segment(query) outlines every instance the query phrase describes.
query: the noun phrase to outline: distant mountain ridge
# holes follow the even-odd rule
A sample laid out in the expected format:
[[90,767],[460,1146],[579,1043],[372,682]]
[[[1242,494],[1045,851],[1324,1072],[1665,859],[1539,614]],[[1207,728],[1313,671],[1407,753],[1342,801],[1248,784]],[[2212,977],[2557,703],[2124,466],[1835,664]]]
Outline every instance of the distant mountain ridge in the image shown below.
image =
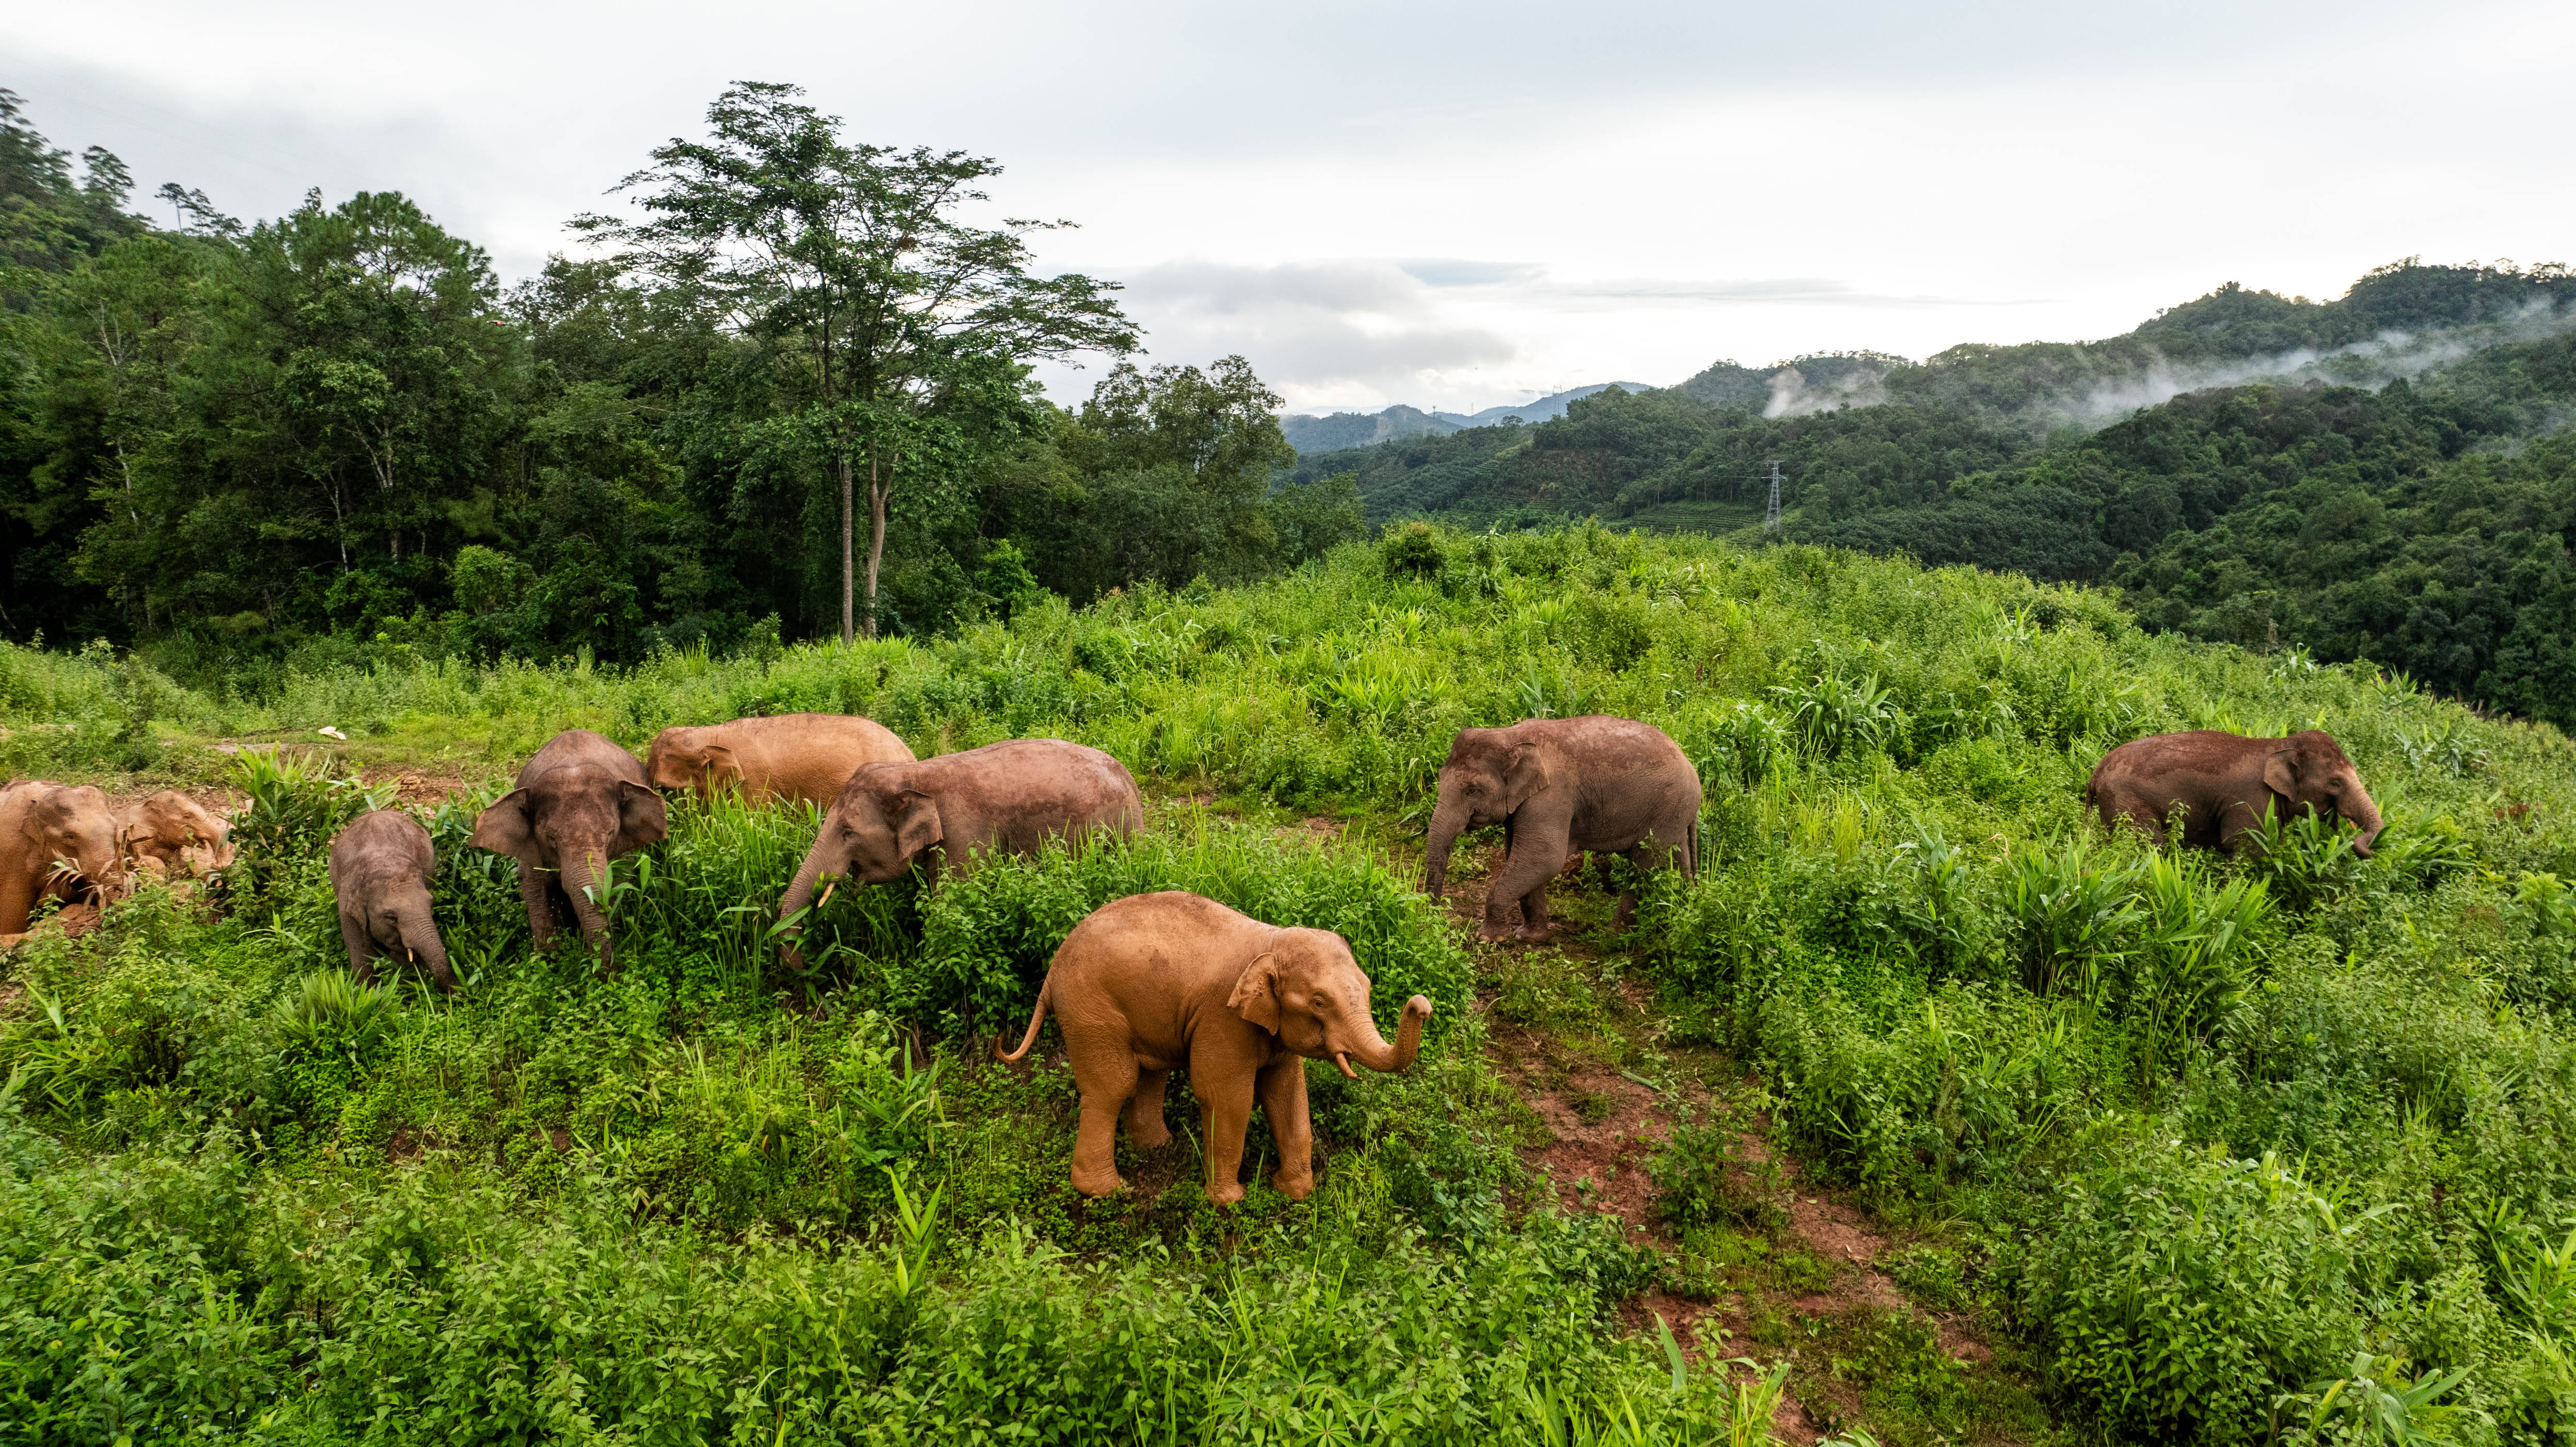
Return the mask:
[[1284,435],[1300,454],[1342,450],[1419,436],[1445,436],[1466,428],[1497,425],[1515,418],[1531,425],[1561,417],[1570,404],[1616,386],[1633,393],[1651,390],[1647,383],[1621,382],[1581,386],[1524,403],[1498,405],[1470,414],[1427,411],[1399,403],[1374,414],[1347,412],[1324,415],[1288,415],[1280,419]]

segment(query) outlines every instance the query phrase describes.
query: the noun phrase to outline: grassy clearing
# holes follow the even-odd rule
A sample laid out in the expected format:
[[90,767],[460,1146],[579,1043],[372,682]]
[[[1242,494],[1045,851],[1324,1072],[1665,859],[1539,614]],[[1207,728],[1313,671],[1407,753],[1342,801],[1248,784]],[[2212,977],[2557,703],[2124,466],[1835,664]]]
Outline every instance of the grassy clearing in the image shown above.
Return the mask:
[[[660,658],[638,669],[391,667],[296,678],[270,698],[198,695],[111,655],[0,651],[0,743],[14,772],[109,780],[239,777],[213,741],[348,733],[327,766],[271,771],[223,917],[147,895],[81,941],[41,940],[10,963],[0,1045],[0,1384],[29,1442],[215,1431],[265,1440],[996,1440],[1007,1422],[1065,1441],[1760,1441],[1767,1392],[1795,1394],[1813,1425],[1885,1440],[2364,1440],[2352,1403],[2470,1442],[2576,1431],[2565,1232],[2576,1223],[2576,896],[2576,755],[2554,730],[2483,720],[2375,672],[2144,638],[2097,596],[1788,546],[1763,552],[1586,529],[1490,538],[1411,528],[1256,589],[1137,592],[936,641]],[[961,883],[836,893],[800,973],[775,963],[767,919],[812,817],[693,805],[613,884],[621,972],[602,979],[576,951],[534,956],[505,866],[464,849],[472,790],[435,811],[441,923],[467,987],[454,1001],[342,981],[318,844],[362,795],[323,778],[352,764],[441,765],[482,781],[573,724],[639,745],[664,725],[799,708],[865,710],[927,752],[1033,733],[1109,748],[1168,800],[1129,846],[997,865]],[[1204,1207],[1186,1090],[1165,1152],[1120,1160],[1134,1190],[1099,1203],[1070,1192],[1071,1088],[1062,1071],[991,1066],[987,1037],[1019,1025],[1054,942],[1101,900],[1167,886],[1352,936],[1386,1018],[1415,989],[1440,1002],[1421,1070],[1401,1079],[1312,1076],[1324,1168],[1315,1200]],[[1564,886],[1578,945],[1481,953],[1410,888],[1433,774],[1455,727],[1590,710],[1647,718],[1683,742],[1709,789],[1703,877],[1652,882],[1638,928],[1609,934],[1615,862]],[[2391,821],[2370,861],[2327,830],[2294,827],[2257,863],[2166,855],[2092,830],[2077,791],[2103,748],[2140,733],[2206,725],[2272,734],[2315,724],[2343,740]],[[1547,1140],[1520,1081],[1605,1130],[1649,1094],[1675,1125],[1652,1170],[1651,1245],[1533,1180],[1523,1149]],[[1790,1305],[1858,1269],[1801,1248],[1749,1138],[1766,1136],[1904,1235],[1875,1268],[1902,1297],[1815,1317]],[[1736,1338],[1682,1370],[1618,1312],[1655,1284],[1692,1301],[1737,1301]],[[1960,1366],[1934,1320],[1980,1323],[2002,1367]]]

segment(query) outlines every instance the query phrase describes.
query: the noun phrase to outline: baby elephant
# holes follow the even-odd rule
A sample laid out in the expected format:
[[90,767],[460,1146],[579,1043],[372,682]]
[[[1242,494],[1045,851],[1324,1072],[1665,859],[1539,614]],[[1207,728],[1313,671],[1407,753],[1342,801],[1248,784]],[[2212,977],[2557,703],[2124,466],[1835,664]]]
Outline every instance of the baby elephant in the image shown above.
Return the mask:
[[406,813],[385,810],[363,813],[340,832],[329,849],[328,872],[335,891],[340,926],[353,975],[364,984],[376,982],[371,960],[377,955],[414,959],[425,966],[441,992],[453,992],[455,981],[432,917],[430,888],[435,864],[434,846],[426,829]]
[[120,812],[121,839],[130,863],[172,879],[202,877],[229,867],[235,851],[228,841],[228,824],[177,790],[163,790]]
[[[1437,800],[1429,828],[1424,891],[1439,899],[1455,839],[1466,829],[1495,824],[1504,826],[1505,857],[1490,883],[1480,937],[1490,941],[1505,937],[1512,906],[1520,906],[1522,939],[1544,939],[1549,928],[1544,887],[1575,852],[1623,853],[1640,868],[1677,864],[1687,876],[1695,873],[1701,786],[1694,766],[1667,735],[1645,723],[1607,716],[1528,720],[1505,728],[1460,730],[1438,776]],[[1615,920],[1623,928],[1633,914],[1634,894],[1622,893]]]
[[[874,885],[902,877],[919,858],[935,869],[963,871],[977,850],[1032,854],[1050,835],[1076,842],[1093,833],[1125,835],[1143,827],[1141,795],[1130,773],[1117,759],[1100,751],[1056,739],[1010,740],[914,763],[882,763],[860,767],[842,788],[779,909],[782,920],[807,907],[825,874]],[[790,942],[780,952],[790,967],[802,968],[801,956]]]
[[2086,783],[2086,800],[2108,829],[2126,821],[2162,845],[2167,840],[2167,819],[2180,810],[2184,845],[2236,852],[2258,837],[2267,811],[2283,818],[2315,812],[2349,821],[2361,831],[2353,851],[2366,858],[2383,823],[2380,813],[2339,744],[2323,731],[2307,730],[2281,738],[2249,738],[2221,731],[2201,730],[2143,737],[2111,749]]
[[514,857],[535,945],[540,951],[550,944],[558,924],[558,907],[568,909],[605,968],[614,969],[614,949],[600,895],[608,862],[667,837],[667,805],[646,783],[643,768],[633,755],[602,734],[576,729],[559,733],[539,749],[517,775],[516,788],[484,810],[468,843]]
[[747,803],[761,804],[783,799],[810,801],[829,808],[855,769],[874,762],[914,762],[915,755],[899,736],[868,718],[833,714],[801,713],[736,720],[711,726],[668,728],[655,737],[647,756],[646,773],[655,788],[696,791],[702,799],[727,786],[738,787]]
[[1169,1073],[1184,1067],[1201,1106],[1207,1197],[1223,1205],[1243,1198],[1238,1176],[1251,1111],[1256,1099],[1267,1114],[1282,1157],[1272,1183],[1286,1197],[1303,1200],[1313,1189],[1312,1139],[1304,1061],[1329,1059],[1353,1078],[1351,1060],[1387,1073],[1411,1067],[1432,1003],[1420,994],[1406,1000],[1394,1045],[1383,1040],[1370,1015],[1370,984],[1341,935],[1318,929],[1273,927],[1196,894],[1168,891],[1128,897],[1103,906],[1078,924],[1056,953],[1022,1043],[1001,1059],[1014,1063],[1028,1054],[1050,1009],[1057,1017],[1080,1095],[1080,1119],[1071,1180],[1082,1193],[1099,1197],[1118,1189],[1113,1136],[1122,1118],[1133,1144],[1150,1149],[1169,1140],[1161,1109]]

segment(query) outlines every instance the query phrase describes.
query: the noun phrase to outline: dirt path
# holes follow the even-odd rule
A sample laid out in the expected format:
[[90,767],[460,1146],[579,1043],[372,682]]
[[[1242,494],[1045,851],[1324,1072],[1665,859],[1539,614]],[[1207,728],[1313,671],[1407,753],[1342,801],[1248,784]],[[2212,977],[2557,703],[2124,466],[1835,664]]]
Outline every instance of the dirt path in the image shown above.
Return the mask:
[[[2014,1441],[2018,1434],[1960,1429],[1960,1424],[1881,1420],[1866,1404],[1868,1370],[1847,1370],[1846,1344],[1898,1320],[1930,1335],[1948,1371],[1992,1374],[1995,1355],[1973,1317],[1929,1310],[1914,1302],[1884,1267],[1903,1236],[1840,1193],[1809,1181],[1796,1159],[1771,1139],[1768,1118],[1739,1102],[1759,1100],[1759,1082],[1713,1051],[1664,1044],[1651,987],[1621,971],[1608,929],[1611,900],[1575,866],[1550,885],[1550,913],[1561,925],[1545,943],[1474,943],[1494,851],[1461,851],[1446,904],[1479,959],[1479,1009],[1491,1021],[1489,1055],[1544,1126],[1548,1140],[1523,1148],[1522,1156],[1562,1210],[1615,1215],[1632,1243],[1666,1256],[1662,1278],[1620,1312],[1631,1328],[1652,1334],[1658,1316],[1697,1361],[1792,1359],[1791,1383],[1772,1424],[1781,1440],[1802,1445],[1858,1427],[1890,1443],[1922,1439],[1926,1427],[1946,1441]],[[1652,1166],[1682,1124],[1693,1119],[1736,1121],[1725,1193],[1747,1220],[1690,1241],[1730,1246],[1749,1259],[1710,1268],[1666,1219]],[[2027,1401],[2026,1388],[2014,1381],[2005,1393]]]

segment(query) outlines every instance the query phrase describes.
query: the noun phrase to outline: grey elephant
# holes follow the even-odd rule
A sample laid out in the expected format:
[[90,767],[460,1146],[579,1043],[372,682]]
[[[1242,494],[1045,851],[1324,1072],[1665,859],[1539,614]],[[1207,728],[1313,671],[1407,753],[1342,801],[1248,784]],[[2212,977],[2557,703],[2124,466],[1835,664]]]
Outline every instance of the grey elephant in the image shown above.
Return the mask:
[[374,957],[417,960],[442,992],[453,992],[456,983],[432,916],[431,887],[435,866],[435,848],[425,828],[405,812],[380,810],[362,814],[340,831],[329,850],[328,873],[335,892],[339,922],[352,973],[361,983],[375,983]]
[[1122,1120],[1134,1145],[1151,1149],[1169,1141],[1161,1109],[1169,1073],[1184,1068],[1201,1107],[1206,1196],[1222,1205],[1245,1195],[1237,1178],[1252,1109],[1257,1101],[1268,1116],[1281,1156],[1272,1184],[1289,1199],[1306,1198],[1314,1186],[1305,1060],[1330,1060],[1353,1078],[1352,1059],[1375,1071],[1403,1071],[1413,1065],[1432,1002],[1419,994],[1407,1000],[1391,1045],[1372,1020],[1369,980],[1341,935],[1320,929],[1275,927],[1193,893],[1166,891],[1113,900],[1078,923],[1055,955],[1023,1039],[1004,1061],[1025,1058],[1052,1009],[1082,1098],[1071,1183],[1086,1195],[1104,1196],[1120,1186],[1114,1159],[1115,1134]]
[[[840,792],[778,910],[783,921],[809,906],[823,877],[838,876],[864,884],[884,883],[904,876],[918,859],[934,870],[963,871],[976,852],[1034,853],[1049,836],[1076,841],[1095,833],[1125,835],[1143,827],[1142,798],[1131,774],[1117,759],[1101,751],[1056,739],[1009,740],[916,762],[869,764],[856,769]],[[780,947],[783,961],[801,968],[801,958],[791,938]]]
[[[1443,893],[1449,858],[1458,835],[1470,828],[1498,824],[1504,827],[1505,855],[1490,884],[1480,934],[1487,941],[1510,935],[1510,910],[1520,906],[1520,939],[1545,939],[1549,926],[1544,886],[1575,852],[1622,853],[1641,869],[1676,865],[1688,875],[1696,872],[1701,786],[1694,766],[1669,737],[1649,724],[1608,716],[1529,720],[1503,728],[1460,730],[1438,776],[1437,800],[1428,833],[1424,890],[1436,899]],[[1620,895],[1616,922],[1623,928],[1633,916],[1634,893]]]
[[614,950],[597,894],[607,862],[667,837],[667,809],[663,799],[646,781],[641,762],[610,739],[589,730],[568,730],[547,741],[518,773],[515,789],[482,812],[468,843],[513,857],[536,945],[542,949],[551,942],[558,923],[557,904],[569,910],[584,939],[612,969]]
[[2125,821],[2162,845],[2167,841],[2167,821],[2179,811],[2184,845],[2237,852],[2258,838],[2267,812],[2282,818],[2318,813],[2350,821],[2361,831],[2353,850],[2366,858],[2384,821],[2339,743],[2323,731],[2307,730],[2279,738],[2252,738],[2221,731],[2201,730],[2149,736],[2119,745],[2106,755],[2088,780],[2085,799],[2108,829]]

